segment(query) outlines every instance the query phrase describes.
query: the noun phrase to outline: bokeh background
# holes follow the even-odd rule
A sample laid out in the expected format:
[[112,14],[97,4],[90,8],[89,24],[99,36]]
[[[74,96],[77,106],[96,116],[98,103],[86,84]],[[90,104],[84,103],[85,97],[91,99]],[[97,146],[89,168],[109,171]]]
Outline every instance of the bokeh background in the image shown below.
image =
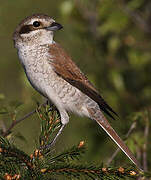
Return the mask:
[[[17,110],[17,118],[19,118],[36,107],[36,101],[43,102],[44,100],[31,86],[27,80],[18,59],[17,52],[13,45],[12,35],[18,23],[26,17],[35,13],[41,13],[48,14],[65,27],[55,34],[55,41],[61,44],[68,53],[93,83],[102,94],[104,98],[119,115],[116,121],[109,120],[120,136],[124,138],[134,120],[140,119],[134,131],[127,140],[129,146],[138,158],[143,147],[145,122],[143,114],[145,109],[149,109],[151,105],[151,0],[60,0],[43,0],[45,1],[37,0],[5,0],[0,3],[0,74],[0,104],[1,112],[7,109],[11,109],[19,103],[23,103]],[[105,133],[96,123],[86,118],[80,118],[75,115],[70,115],[70,121],[57,143],[56,151],[62,150],[71,146],[83,140],[87,143],[88,149],[84,160],[91,162],[106,163],[116,148],[116,146]],[[13,130],[14,138],[11,134],[11,140],[20,148],[30,154],[36,146],[37,141],[40,128],[40,122],[37,116],[35,115],[17,125]],[[5,115],[1,113],[0,118],[2,130],[10,126],[11,120],[11,113]],[[115,164],[127,164],[129,161],[124,154],[120,152],[116,158]],[[149,141],[147,147],[149,165],[151,165],[151,146]],[[151,138],[149,133],[147,139]]]

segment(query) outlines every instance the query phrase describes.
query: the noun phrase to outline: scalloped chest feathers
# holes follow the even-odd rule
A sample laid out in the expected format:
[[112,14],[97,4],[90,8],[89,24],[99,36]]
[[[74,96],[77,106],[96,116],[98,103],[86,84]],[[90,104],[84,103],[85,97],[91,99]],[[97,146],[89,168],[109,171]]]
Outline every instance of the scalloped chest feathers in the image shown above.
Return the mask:
[[[55,73],[51,64],[49,61],[53,61],[53,57],[49,54],[49,50],[48,46],[36,46],[38,47],[30,48],[24,48],[18,52],[21,63],[23,66],[28,79],[33,87],[40,93],[44,96],[49,99],[57,106],[64,106],[65,109],[73,111],[79,111],[83,104],[86,97],[82,92],[70,84],[60,77]],[[79,112],[75,112],[78,113],[79,115]]]

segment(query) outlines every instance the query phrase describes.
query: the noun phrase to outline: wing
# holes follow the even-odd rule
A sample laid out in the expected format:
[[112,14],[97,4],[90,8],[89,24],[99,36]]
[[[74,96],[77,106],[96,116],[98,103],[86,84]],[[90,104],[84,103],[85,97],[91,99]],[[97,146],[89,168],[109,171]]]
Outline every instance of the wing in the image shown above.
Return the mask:
[[72,85],[77,88],[82,92],[88,96],[92,99],[99,105],[100,109],[110,116],[110,117],[114,119],[114,118],[111,113],[115,113],[113,114],[118,115],[113,110],[104,100],[87,78],[80,70],[67,54],[65,52],[59,44],[55,43],[51,45],[49,51],[52,57],[51,57],[49,62],[53,65],[54,69],[54,71],[66,81]]

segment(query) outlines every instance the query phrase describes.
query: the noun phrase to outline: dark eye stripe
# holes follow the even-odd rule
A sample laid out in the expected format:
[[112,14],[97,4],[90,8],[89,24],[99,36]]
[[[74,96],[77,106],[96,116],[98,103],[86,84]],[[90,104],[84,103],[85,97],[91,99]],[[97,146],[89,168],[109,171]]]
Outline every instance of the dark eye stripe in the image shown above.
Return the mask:
[[26,25],[24,26],[20,29],[19,34],[23,34],[28,33],[33,30],[32,25]]

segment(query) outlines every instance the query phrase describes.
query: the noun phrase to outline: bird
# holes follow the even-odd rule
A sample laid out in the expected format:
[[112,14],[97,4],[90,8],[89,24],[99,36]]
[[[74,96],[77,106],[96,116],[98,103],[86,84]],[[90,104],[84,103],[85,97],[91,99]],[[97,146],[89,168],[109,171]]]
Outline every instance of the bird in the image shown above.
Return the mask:
[[62,29],[64,27],[59,23],[58,23],[51,17],[47,15],[43,14],[34,14],[27,17],[19,23],[15,30],[13,34],[13,39],[15,48],[17,48],[18,57],[24,69],[27,78],[33,87],[37,91],[56,106],[60,114],[61,120],[61,126],[56,136],[53,140],[51,144],[55,144],[57,138],[61,133],[66,125],[69,121],[69,117],[68,112],[74,113],[80,116],[85,116],[97,122],[110,137],[126,155],[141,171],[142,169],[139,163],[133,154],[116,132],[112,127],[107,119],[104,114],[104,113],[114,119],[114,115],[118,115],[106,102],[93,85],[65,51],[60,44],[54,41],[54,33],[58,30]]

